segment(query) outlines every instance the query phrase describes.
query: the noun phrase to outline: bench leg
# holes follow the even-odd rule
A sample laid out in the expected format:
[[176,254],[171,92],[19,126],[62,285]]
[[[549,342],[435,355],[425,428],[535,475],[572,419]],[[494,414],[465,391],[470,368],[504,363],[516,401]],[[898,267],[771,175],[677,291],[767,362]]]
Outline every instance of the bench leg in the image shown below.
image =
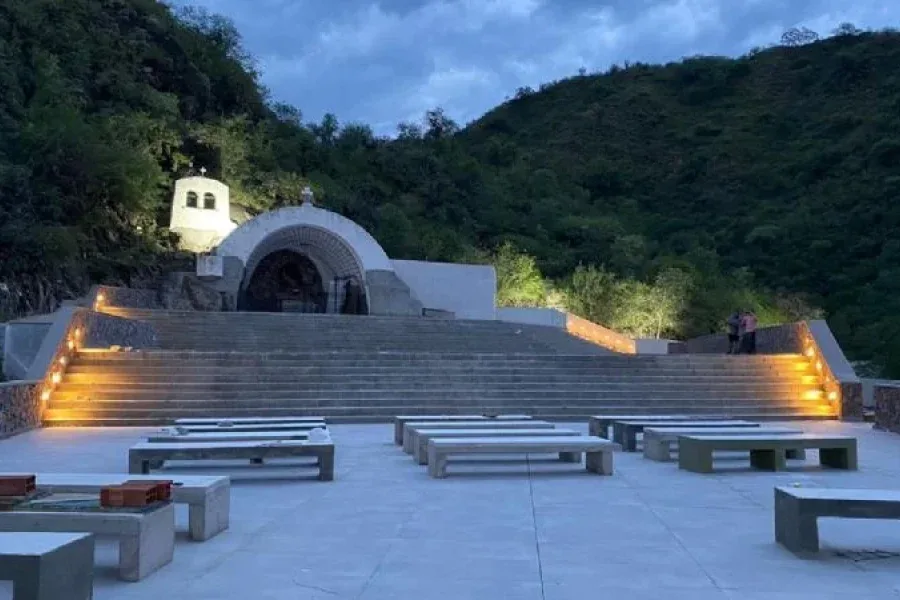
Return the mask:
[[318,478],[321,481],[332,481],[334,478],[334,451],[332,447],[329,451],[323,454],[319,455],[318,460],[319,475]]
[[62,548],[55,552],[45,555],[17,573],[13,581],[13,600],[89,600],[93,599],[94,537],[88,537],[73,546]]
[[663,462],[668,462],[672,460],[671,455],[671,446],[670,442],[654,438],[648,439],[645,437],[644,441],[643,452],[645,458],[656,461]]
[[613,451],[603,450],[602,451],[586,452],[585,457],[586,471],[603,475],[613,475]]
[[394,443],[399,446],[403,444],[403,425],[402,421],[397,420],[394,424]]
[[811,552],[819,552],[819,537],[816,517],[813,515],[803,514],[798,500],[780,492],[776,488],[774,513],[776,541],[784,546],[789,550],[796,553]]
[[819,450],[820,464],[825,467],[848,470],[855,470],[858,468],[855,451],[851,453],[847,448],[823,448]]
[[128,472],[131,474],[150,474],[150,461],[144,460],[138,455],[133,453],[129,453],[129,463]]
[[614,422],[611,424],[612,430],[612,440],[616,443],[623,447],[624,447],[624,434],[622,426]]
[[581,463],[582,459],[582,452],[559,452],[559,460],[563,462],[572,463]]
[[601,428],[599,424],[596,420],[589,420],[589,436],[606,437],[600,433]]
[[446,477],[447,459],[446,455],[438,455],[434,448],[429,447],[428,452],[428,475],[434,478],[442,478]]
[[806,460],[806,453],[805,449],[800,448],[798,449],[790,449],[786,450],[785,454],[787,459],[798,460]]
[[417,464],[422,465],[428,465],[427,442],[423,444],[420,440],[417,446],[416,450],[415,459]]
[[174,505],[170,504],[151,513],[147,513],[141,521],[140,529],[137,535],[129,535],[122,538],[119,545],[119,574],[121,579],[128,581],[139,581],[172,561],[174,553],[175,531],[175,518]]
[[775,450],[750,450],[750,462],[752,467],[760,470],[779,471],[786,469],[786,459],[784,450],[777,449]]
[[230,521],[230,482],[207,491],[202,504],[189,504],[189,528],[191,538],[196,541],[206,541],[229,527]]
[[711,450],[706,448],[692,446],[688,444],[680,444],[679,449],[679,468],[685,470],[698,473],[713,473],[713,454]]

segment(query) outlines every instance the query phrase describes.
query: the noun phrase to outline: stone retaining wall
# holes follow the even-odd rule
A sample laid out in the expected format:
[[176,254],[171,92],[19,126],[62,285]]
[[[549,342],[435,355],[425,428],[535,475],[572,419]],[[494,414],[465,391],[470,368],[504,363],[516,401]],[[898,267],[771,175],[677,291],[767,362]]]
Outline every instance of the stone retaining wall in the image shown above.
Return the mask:
[[876,386],[874,391],[875,407],[875,427],[878,429],[900,433],[900,386]]
[[86,332],[86,336],[83,342],[83,347],[90,348],[107,348],[113,345],[136,348],[154,348],[158,347],[157,333],[150,323],[128,319],[92,311],[84,313],[82,322]]
[[0,383],[0,439],[40,427],[42,409],[40,396],[41,382],[27,382],[17,381],[15,382]]
[[[781,325],[758,328],[757,333],[757,352],[761,354],[785,354],[802,353],[803,323],[790,323]],[[687,340],[683,345],[685,353],[698,354],[723,354],[727,353],[729,346],[727,334],[712,334]],[[681,353],[680,347],[676,353]]]

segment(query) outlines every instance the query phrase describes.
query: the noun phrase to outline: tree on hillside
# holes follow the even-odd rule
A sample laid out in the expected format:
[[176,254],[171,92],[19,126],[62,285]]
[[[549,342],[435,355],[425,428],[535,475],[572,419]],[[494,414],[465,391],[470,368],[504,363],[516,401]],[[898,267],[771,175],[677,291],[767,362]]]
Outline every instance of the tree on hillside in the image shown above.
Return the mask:
[[781,43],[783,46],[796,47],[813,43],[819,40],[819,34],[805,27],[796,27],[788,30],[781,36]]
[[493,254],[492,261],[497,273],[497,305],[507,307],[518,307],[541,306],[545,304],[547,292],[546,284],[534,258],[517,250],[512,244],[507,242],[501,245]]

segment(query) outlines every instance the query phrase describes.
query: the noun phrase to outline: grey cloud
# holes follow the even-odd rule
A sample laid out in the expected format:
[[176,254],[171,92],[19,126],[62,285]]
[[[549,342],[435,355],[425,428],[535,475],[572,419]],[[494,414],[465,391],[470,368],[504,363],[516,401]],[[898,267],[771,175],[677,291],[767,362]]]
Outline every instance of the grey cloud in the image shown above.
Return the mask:
[[565,0],[383,0],[376,2],[348,0],[192,0],[196,3],[232,18],[244,36],[247,49],[259,58],[264,80],[276,98],[299,106],[308,119],[317,120],[326,112],[333,112],[343,121],[364,121],[383,133],[392,133],[396,122],[417,118],[427,109],[439,105],[460,122],[474,119],[520,87],[572,75],[580,66],[595,70],[626,61],[664,62],[695,54],[738,55],[754,46],[775,42],[782,31],[792,26],[806,25],[825,33],[844,20],[865,27],[883,27],[900,18],[900,5],[874,0],[690,0]]

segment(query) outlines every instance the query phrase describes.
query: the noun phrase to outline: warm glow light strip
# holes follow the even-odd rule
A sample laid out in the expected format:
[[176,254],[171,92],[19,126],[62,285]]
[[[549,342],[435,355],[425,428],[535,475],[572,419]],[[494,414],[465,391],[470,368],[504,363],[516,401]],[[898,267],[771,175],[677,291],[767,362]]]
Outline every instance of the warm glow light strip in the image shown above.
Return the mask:
[[802,344],[804,348],[804,354],[815,367],[815,374],[817,381],[825,391],[825,396],[831,405],[831,408],[840,414],[841,390],[840,384],[831,371],[829,366],[822,356],[822,353],[806,323],[804,321],[802,335]]

